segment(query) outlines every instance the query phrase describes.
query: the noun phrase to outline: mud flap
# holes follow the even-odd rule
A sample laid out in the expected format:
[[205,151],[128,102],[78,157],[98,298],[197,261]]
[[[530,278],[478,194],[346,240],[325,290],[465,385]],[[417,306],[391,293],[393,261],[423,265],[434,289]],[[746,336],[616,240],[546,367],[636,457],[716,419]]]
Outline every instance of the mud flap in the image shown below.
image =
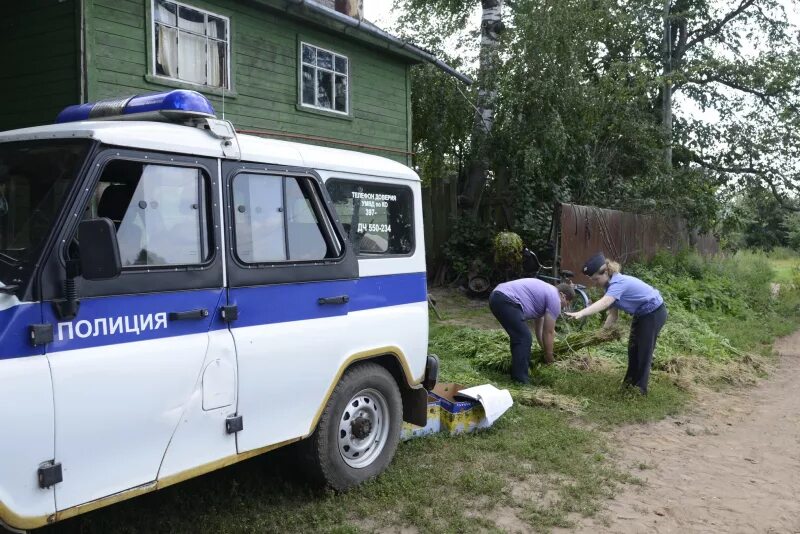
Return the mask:
[[427,414],[428,392],[423,386],[417,386],[416,388],[402,389],[403,418],[404,421],[415,425],[424,427],[427,423]]

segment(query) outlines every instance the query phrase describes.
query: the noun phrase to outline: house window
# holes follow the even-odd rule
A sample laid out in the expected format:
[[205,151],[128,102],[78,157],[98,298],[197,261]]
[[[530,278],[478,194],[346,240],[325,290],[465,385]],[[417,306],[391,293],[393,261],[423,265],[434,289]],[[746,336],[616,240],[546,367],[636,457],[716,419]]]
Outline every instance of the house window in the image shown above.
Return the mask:
[[229,20],[224,17],[179,3],[166,0],[153,0],[154,71],[156,75],[195,84],[216,87],[229,87],[229,59],[230,55]]
[[303,106],[332,111],[344,114],[349,114],[349,98],[348,94],[349,74],[349,61],[347,57],[302,42],[301,87],[301,101]]

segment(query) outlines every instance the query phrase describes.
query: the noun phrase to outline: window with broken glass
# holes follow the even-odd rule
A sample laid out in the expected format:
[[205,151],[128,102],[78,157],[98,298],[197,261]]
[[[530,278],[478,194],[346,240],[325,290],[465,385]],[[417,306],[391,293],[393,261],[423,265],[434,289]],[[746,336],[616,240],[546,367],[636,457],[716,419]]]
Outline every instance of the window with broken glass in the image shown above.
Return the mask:
[[199,85],[214,87],[230,88],[229,79],[230,35],[228,18],[180,3],[166,0],[153,0],[154,75]]
[[306,43],[301,43],[302,60],[301,65],[301,102],[303,106],[344,114],[349,114],[349,61],[347,57]]

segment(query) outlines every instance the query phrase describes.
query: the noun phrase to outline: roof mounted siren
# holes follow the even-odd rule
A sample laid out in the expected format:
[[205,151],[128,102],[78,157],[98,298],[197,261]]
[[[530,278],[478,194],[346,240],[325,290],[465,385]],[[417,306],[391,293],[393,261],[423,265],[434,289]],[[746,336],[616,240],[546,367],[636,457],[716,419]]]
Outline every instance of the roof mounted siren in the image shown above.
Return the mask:
[[56,119],[56,123],[66,123],[91,120],[125,120],[173,122],[196,127],[206,130],[212,135],[222,141],[222,147],[226,157],[239,158],[239,150],[235,129],[229,121],[218,120],[211,102],[203,95],[198,92],[190,90],[172,90],[172,91],[132,96],[70,106],[61,111]]
[[61,111],[56,119],[56,123],[64,123],[91,120],[145,120],[184,122],[192,119],[203,118],[216,118],[214,108],[206,97],[196,91],[186,90],[174,90],[172,91],[130,96],[70,106]]

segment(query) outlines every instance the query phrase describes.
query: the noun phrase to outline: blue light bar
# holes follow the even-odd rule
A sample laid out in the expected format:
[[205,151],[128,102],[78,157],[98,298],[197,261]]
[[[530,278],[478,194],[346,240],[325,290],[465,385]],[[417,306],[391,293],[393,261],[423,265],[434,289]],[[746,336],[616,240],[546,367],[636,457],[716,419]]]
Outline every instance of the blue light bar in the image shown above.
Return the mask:
[[61,111],[56,119],[56,123],[64,123],[88,120],[181,120],[195,118],[215,118],[215,112],[211,104],[206,97],[196,91],[186,90],[172,90],[174,91],[148,94],[70,106]]

